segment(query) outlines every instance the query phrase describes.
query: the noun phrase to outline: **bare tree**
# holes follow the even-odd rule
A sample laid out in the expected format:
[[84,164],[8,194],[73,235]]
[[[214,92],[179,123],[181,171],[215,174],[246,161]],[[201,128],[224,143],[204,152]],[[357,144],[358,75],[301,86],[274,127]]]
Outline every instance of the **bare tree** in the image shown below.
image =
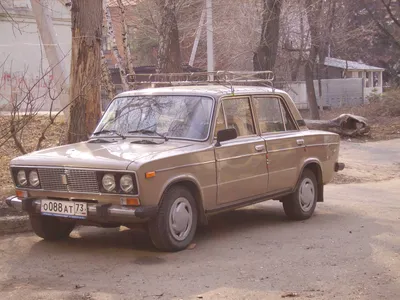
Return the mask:
[[[2,115],[0,122],[0,147],[4,146],[11,138],[17,150],[23,154],[28,153],[29,151],[41,149],[45,140],[48,131],[62,112],[67,108],[56,109],[58,99],[63,91],[59,91],[55,86],[53,79],[54,66],[38,72],[39,76],[35,77],[27,73],[27,69],[23,72],[13,72],[12,68],[7,71],[4,67],[7,59],[0,65],[0,102],[7,103],[2,107],[2,111],[10,113]],[[44,109],[48,110],[48,114],[41,119],[40,125],[35,125],[39,131],[39,136],[35,137],[26,132],[26,128],[32,124],[37,118],[38,113]],[[25,144],[26,138],[31,141],[36,141],[34,148],[27,148]]]
[[370,16],[374,21],[378,28],[387,36],[391,39],[398,49],[400,49],[400,0],[376,0],[372,1],[368,0],[362,0],[365,8]]
[[158,61],[158,71],[162,73],[178,73],[182,71],[182,62],[180,45],[179,32],[177,18],[176,14],[177,4],[177,0],[157,0],[157,4],[161,14],[161,21],[159,29],[159,38]]
[[280,17],[282,4],[283,0],[263,0],[264,5],[264,9],[262,15],[262,23],[261,36],[260,43],[257,50],[254,54],[253,61],[255,71],[266,70],[273,70],[274,68],[277,55],[279,40]]
[[105,11],[105,16],[107,24],[107,30],[108,28],[107,34],[112,43],[113,53],[115,58],[117,62],[117,66],[119,70],[122,84],[124,90],[128,90],[129,89],[129,85],[126,77],[127,73],[126,64],[124,60],[119,51],[117,44],[114,30],[109,6],[106,4],[110,1],[108,0],[104,0],[103,5],[103,7]]
[[70,114],[70,119],[68,131],[68,142],[72,143],[82,141],[87,139],[90,133],[94,130],[100,116],[100,87],[99,83],[92,79],[96,78],[100,79],[101,69],[101,59],[100,54],[102,30],[103,8],[102,1],[80,0],[72,2],[71,12],[72,28],[72,46],[71,69],[70,100],[77,100],[71,103]]
[[314,84],[314,76],[317,62],[317,58],[320,51],[321,35],[320,31],[321,27],[320,25],[322,17],[322,10],[323,0],[306,0],[307,12],[307,17],[310,29],[311,46],[309,54],[308,59],[305,66],[305,76],[307,93],[308,101],[310,109],[312,119],[320,119],[316,94]]
[[121,34],[122,36],[123,46],[125,57],[125,68],[129,73],[130,74],[135,74],[133,60],[131,52],[129,45],[128,36],[128,28],[126,20],[125,11],[125,7],[121,0],[117,0],[118,5],[120,9],[121,16],[122,30]]

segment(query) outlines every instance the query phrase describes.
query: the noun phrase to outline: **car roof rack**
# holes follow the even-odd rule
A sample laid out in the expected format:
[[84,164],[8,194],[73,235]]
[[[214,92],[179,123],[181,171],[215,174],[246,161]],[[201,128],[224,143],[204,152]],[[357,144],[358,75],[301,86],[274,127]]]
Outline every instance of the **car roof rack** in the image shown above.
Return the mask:
[[127,81],[134,86],[146,86],[150,85],[151,87],[160,86],[175,86],[198,85],[216,84],[220,85],[229,86],[233,91],[233,84],[240,84],[245,85],[252,84],[268,86],[273,88],[274,73],[271,71],[215,71],[213,72],[201,72],[179,73],[166,73],[144,74],[130,74],[126,75]]

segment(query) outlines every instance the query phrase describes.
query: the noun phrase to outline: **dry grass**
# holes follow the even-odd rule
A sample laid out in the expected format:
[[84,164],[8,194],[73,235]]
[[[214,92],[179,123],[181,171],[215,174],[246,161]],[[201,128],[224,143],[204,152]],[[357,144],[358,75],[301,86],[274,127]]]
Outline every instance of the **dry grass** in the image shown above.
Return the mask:
[[[13,194],[13,185],[9,170],[9,164],[12,159],[22,154],[15,146],[14,141],[10,138],[4,145],[0,146],[0,183],[1,181],[0,190],[0,216],[3,209],[4,211],[4,205],[3,200],[8,195]],[[49,123],[48,117],[44,116],[36,116],[24,129],[22,132],[22,143],[27,152],[31,152],[35,150],[39,138],[43,130]],[[46,148],[57,145],[65,128],[65,122],[61,119],[56,120],[55,124],[50,127],[46,134],[46,138],[42,144],[42,148]],[[7,116],[0,116],[0,122],[2,129],[7,128],[10,118]],[[4,141],[0,140],[1,145]]]
[[[366,105],[354,107],[346,107],[338,109],[327,110],[321,113],[321,119],[327,120],[332,119],[342,114],[347,113],[365,117],[368,121],[371,127],[371,135],[365,137],[359,140],[367,140],[372,141],[387,140],[396,138],[400,138],[400,90],[393,90],[386,93],[380,98],[371,99],[370,103]],[[304,118],[308,117],[308,113],[303,113]]]

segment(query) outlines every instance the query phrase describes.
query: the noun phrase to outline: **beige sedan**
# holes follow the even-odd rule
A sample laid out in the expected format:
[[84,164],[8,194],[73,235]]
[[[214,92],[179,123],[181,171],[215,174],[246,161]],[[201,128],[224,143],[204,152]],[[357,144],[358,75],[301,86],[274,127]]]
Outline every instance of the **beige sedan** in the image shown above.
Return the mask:
[[92,226],[116,227],[121,225],[133,227],[143,223],[147,224],[152,241],[157,248],[166,251],[175,251],[185,249],[193,240],[198,224],[206,224],[210,215],[271,199],[282,201],[285,214],[292,219],[303,220],[312,216],[317,203],[324,201],[323,186],[332,180],[334,173],[344,168],[338,161],[340,139],[338,135],[328,132],[308,130],[300,114],[288,94],[280,90],[262,87],[208,85],[202,86],[167,87],[124,92],[114,99],[104,114],[91,138],[85,142],[46,149],[15,158],[10,165],[16,188],[16,195],[6,199],[9,205],[28,212],[35,233],[44,239],[53,240],[68,237],[76,224]]

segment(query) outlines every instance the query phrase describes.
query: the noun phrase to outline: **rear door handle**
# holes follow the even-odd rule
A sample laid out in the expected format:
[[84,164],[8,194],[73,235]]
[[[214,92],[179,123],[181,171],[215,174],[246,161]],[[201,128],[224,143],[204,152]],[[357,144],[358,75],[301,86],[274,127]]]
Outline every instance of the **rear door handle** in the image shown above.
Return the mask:
[[256,145],[255,148],[256,151],[260,152],[265,150],[265,146],[263,145]]
[[301,146],[304,145],[304,139],[297,139],[296,143],[297,141],[297,145]]

